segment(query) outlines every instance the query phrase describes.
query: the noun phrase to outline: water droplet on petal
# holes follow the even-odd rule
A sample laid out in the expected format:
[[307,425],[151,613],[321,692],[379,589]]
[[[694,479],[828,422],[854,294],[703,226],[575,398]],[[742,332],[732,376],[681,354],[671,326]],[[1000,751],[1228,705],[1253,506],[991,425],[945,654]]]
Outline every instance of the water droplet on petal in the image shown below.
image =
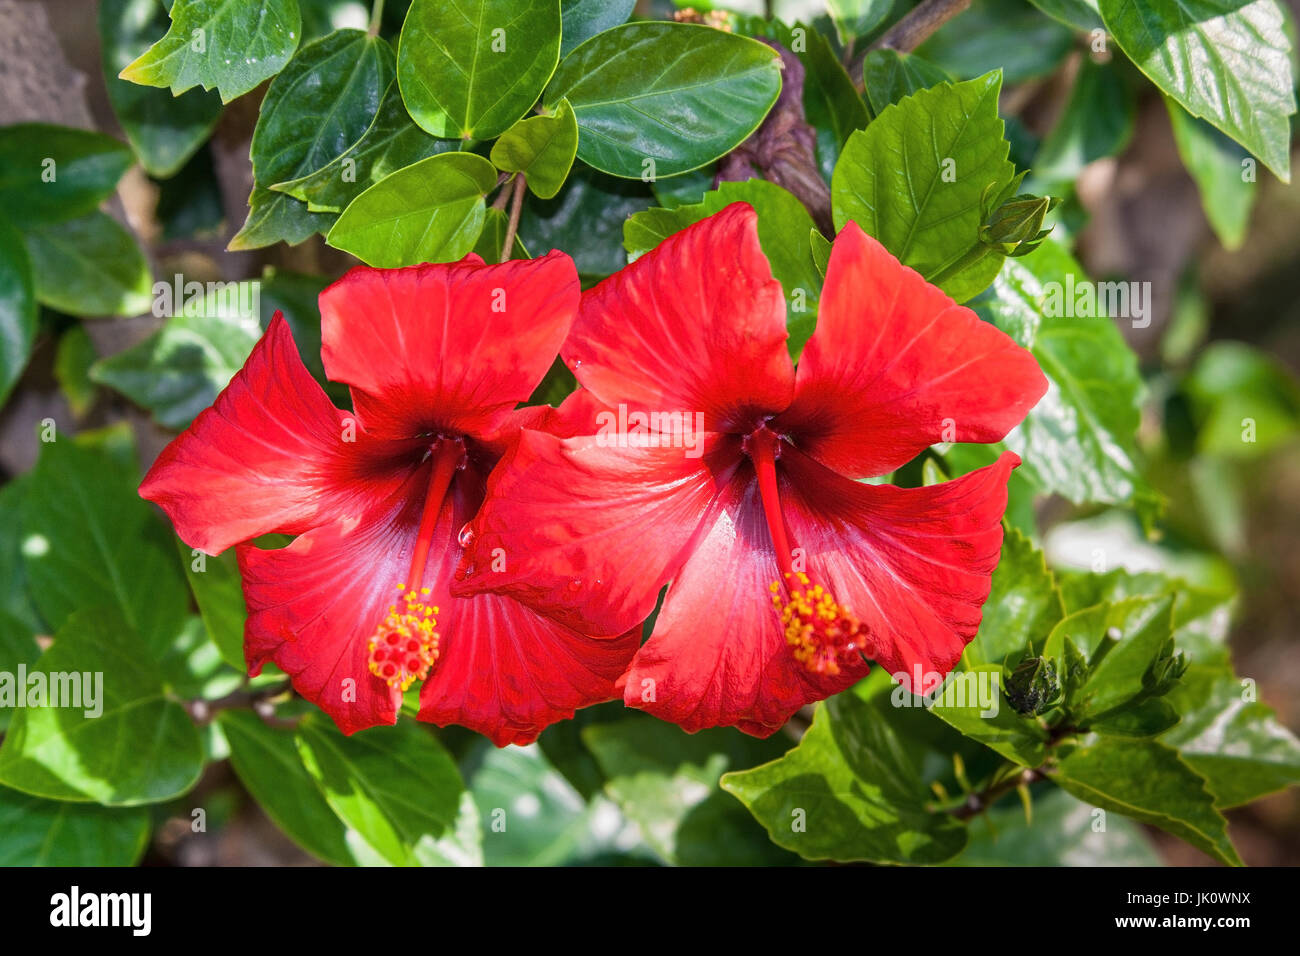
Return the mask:
[[580,578],[573,578],[568,583],[568,591],[575,592],[582,588],[582,582]]
[[470,523],[466,522],[459,531],[457,540],[459,545],[462,549],[467,549],[474,543],[476,535]]

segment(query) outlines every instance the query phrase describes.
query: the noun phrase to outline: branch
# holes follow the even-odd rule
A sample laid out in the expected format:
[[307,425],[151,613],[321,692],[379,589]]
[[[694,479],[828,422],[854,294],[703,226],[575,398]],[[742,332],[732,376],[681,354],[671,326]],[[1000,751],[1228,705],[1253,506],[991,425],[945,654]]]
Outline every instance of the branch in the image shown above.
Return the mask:
[[508,223],[499,260],[501,262],[506,262],[510,256],[517,232],[524,196],[526,179],[524,173],[520,172],[517,176],[514,183]]
[[982,813],[1005,794],[1023,785],[1027,786],[1044,778],[1042,773],[1035,769],[1025,769],[980,792],[968,794],[964,804],[949,813],[958,819],[967,820]]
[[[899,20],[872,45],[870,49],[889,49],[901,52],[910,52],[926,40],[945,23],[969,7],[971,0],[924,0],[920,4]],[[854,58],[849,68],[850,77],[859,91],[864,89],[862,70],[867,50]]]

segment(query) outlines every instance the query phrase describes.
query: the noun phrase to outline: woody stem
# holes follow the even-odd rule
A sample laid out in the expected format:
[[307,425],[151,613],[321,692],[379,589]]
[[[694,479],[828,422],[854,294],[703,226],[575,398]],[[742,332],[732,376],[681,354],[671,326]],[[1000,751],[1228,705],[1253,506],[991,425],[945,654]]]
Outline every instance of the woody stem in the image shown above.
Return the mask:
[[750,456],[755,469],[765,516],[776,554],[778,566],[783,575],[793,574],[792,553],[779,501],[777,479],[775,468],[775,451],[778,439],[765,429],[751,435]]
[[434,445],[429,484],[408,579],[408,587],[417,593],[422,584],[424,568],[427,561],[435,528],[442,504],[454,475],[460,464],[464,454],[463,445],[458,441],[442,438]]

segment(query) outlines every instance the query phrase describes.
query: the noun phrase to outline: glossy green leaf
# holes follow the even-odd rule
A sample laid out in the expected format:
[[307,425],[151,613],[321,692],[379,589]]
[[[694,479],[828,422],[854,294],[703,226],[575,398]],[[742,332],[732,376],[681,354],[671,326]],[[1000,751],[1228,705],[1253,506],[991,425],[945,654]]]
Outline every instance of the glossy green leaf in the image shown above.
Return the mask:
[[65,437],[42,446],[41,456],[23,496],[23,560],[30,591],[43,617],[57,630],[78,609],[99,605],[117,608],[131,630],[160,654],[181,628],[187,609],[188,597],[170,538],[149,504],[137,496],[138,474],[101,451],[84,448]]
[[423,727],[407,720],[392,727],[378,727],[345,737],[324,717],[313,712],[304,717],[299,729],[299,751],[310,775],[316,779],[334,812],[392,865],[474,865],[483,862],[478,816],[454,762],[438,741]]
[[1032,820],[1026,821],[1025,810],[1019,801],[1008,797],[970,822],[967,848],[948,864],[956,866],[1023,866],[1044,867],[1159,866],[1161,860],[1142,828],[1121,816],[1102,819],[1095,808],[1054,786],[1033,790]]
[[970,81],[925,89],[885,109],[866,129],[853,134],[843,151],[832,180],[833,215],[837,230],[851,220],[884,244],[890,252],[961,302],[985,288],[997,274],[1003,258],[979,240],[978,230],[984,218],[981,203],[987,189],[996,194],[1008,185],[1014,174],[997,109],[1000,75],[991,73]]
[[0,867],[122,867],[135,865],[143,854],[148,840],[150,824],[148,811],[138,808],[112,809],[86,804],[46,800],[0,786]]
[[0,408],[4,403],[28,363],[36,333],[38,312],[32,265],[21,235],[5,221],[0,220]]
[[151,277],[148,264],[134,237],[108,215],[95,211],[76,219],[30,228],[24,234],[35,280],[37,298],[42,304],[67,314],[86,317],[133,316],[148,311],[151,301]]
[[497,171],[488,161],[472,153],[454,152],[433,156],[395,172],[358,196],[345,210],[327,235],[328,244],[353,254],[371,266],[390,268],[425,262],[457,261],[472,249],[482,229],[485,217],[484,196],[496,185]]
[[561,248],[574,258],[580,275],[588,277],[602,277],[618,270],[627,263],[622,244],[624,221],[630,216],[655,205],[654,197],[647,185],[639,181],[618,179],[579,165],[556,198],[543,201],[530,196],[526,198],[519,231],[523,243],[531,249]]
[[[1086,721],[1106,715],[1132,699],[1143,696],[1148,689],[1144,677],[1158,654],[1169,650],[1173,628],[1173,600],[1171,596],[1137,598],[1100,606],[1071,615],[1062,621],[1048,638],[1045,656],[1058,658],[1067,635],[1092,664],[1087,680],[1080,689],[1074,702],[1077,719]],[[1096,660],[1098,651],[1108,647],[1100,661]]]
[[1213,795],[1205,788],[1205,781],[1180,758],[1175,750],[1155,740],[1137,740],[1114,737],[1096,737],[1066,755],[1049,776],[1064,789],[1085,803],[1161,828],[1226,864],[1237,865],[1241,862],[1227,835],[1225,818],[1215,809]]
[[1042,764],[1047,754],[1047,732],[1036,719],[1017,713],[1008,701],[1001,677],[1001,665],[981,665],[952,673],[928,707],[929,711],[968,737],[988,747],[1006,758],[1033,769]]
[[[198,779],[203,761],[199,732],[182,706],[169,698],[151,646],[111,607],[82,607],[59,630],[50,649],[44,653],[32,670],[44,675],[52,697],[54,687],[68,688],[74,673],[83,691],[79,699],[60,690],[63,705],[75,700],[80,706],[28,706],[16,710],[0,749],[0,783],[36,796],[69,801],[92,801],[111,806],[127,806],[164,801],[188,791]],[[94,685],[95,691],[87,696],[84,688]]]
[[1205,778],[1219,808],[1240,806],[1281,788],[1300,783],[1300,740],[1277,719],[1272,709],[1258,700],[1254,682],[1236,677],[1229,666],[1193,663],[1178,685],[1169,693],[1168,700],[1183,715],[1180,723],[1161,738],[1162,742],[1177,748],[1184,761]]
[[132,162],[131,150],[117,140],[96,132],[40,123],[26,123],[0,128],[0,207],[11,222],[23,229],[80,217],[97,209],[102,202],[114,193],[117,184]]
[[743,769],[780,756],[784,747],[776,741],[760,741],[730,729],[713,729],[689,736],[671,724],[646,719],[631,718],[585,727],[581,737],[594,755],[606,779],[605,790],[630,820],[638,825],[648,844],[667,862],[683,865],[764,865],[790,862],[789,856],[771,846],[751,815],[718,787],[719,775],[731,769]]
[[228,710],[219,714],[219,724],[230,746],[230,760],[236,774],[260,807],[294,842],[319,859],[337,866],[383,862],[379,856],[356,831],[350,829],[337,817],[299,755],[295,731],[270,727],[252,713]]
[[962,660],[969,666],[990,663],[1013,666],[1035,645],[1041,647],[1047,636],[1064,615],[1062,599],[1053,574],[1048,569],[1043,555],[1023,533],[1014,529],[1005,534],[999,563],[993,574],[990,594],[983,607],[979,632],[963,653]]
[[945,24],[917,49],[917,53],[959,78],[971,78],[999,68],[1007,85],[1048,75],[1064,60],[1074,44],[1074,36],[1071,30],[1020,0],[974,0],[966,11]]
[[1243,242],[1256,196],[1255,160],[1238,144],[1203,120],[1195,118],[1167,96],[1166,103],[1180,157],[1196,184],[1207,219],[1220,241],[1228,249],[1238,248]]
[[757,128],[773,104],[780,90],[779,56],[772,49],[756,41],[703,26],[676,23],[648,22],[625,24],[600,34],[568,54],[545,90],[544,103],[549,110],[566,97],[572,105],[580,128],[578,157],[595,168],[617,176],[649,179],[670,176],[702,166],[734,148]]
[[495,138],[509,128],[533,106],[558,64],[561,35],[560,0],[543,0],[522,4],[508,0],[465,0],[451,5],[440,0],[414,0],[404,22],[399,43],[398,80],[405,103],[414,121],[434,136],[484,140]]
[[[864,128],[870,120],[870,113],[866,103],[853,85],[853,81],[824,34],[805,28],[805,49],[798,55],[805,69],[804,92],[805,117],[818,136],[818,153],[828,179],[840,151],[850,135],[856,130]],[[826,150],[824,140],[828,133],[834,150]],[[787,48],[795,42],[791,36]]]
[[198,85],[206,90],[217,89],[224,103],[248,92],[285,67],[298,44],[302,28],[298,0],[262,0],[258,3],[243,3],[226,0],[175,0],[170,9],[171,23],[165,35],[120,72],[123,79],[142,85],[170,88],[176,96]]
[[780,759],[746,771],[727,773],[721,786],[742,801],[765,827],[773,841],[807,859],[907,863],[939,863],[959,853],[965,843],[965,829],[955,818],[926,809],[930,796],[921,779],[915,759],[896,735],[887,694],[866,702],[850,690],[819,704],[812,724],[797,746]]
[[576,46],[596,35],[626,22],[631,15],[635,6],[635,0],[561,0],[562,36],[560,55],[565,56]]
[[157,424],[176,431],[185,428],[199,412],[209,406],[247,359],[262,332],[256,311],[245,307],[255,301],[255,283],[231,283],[188,302],[156,332],[138,344],[97,362],[91,369],[91,380],[117,390],[151,413]]
[[833,22],[841,44],[846,46],[851,45],[856,38],[866,36],[888,16],[893,6],[893,0],[826,0],[826,8]]
[[1097,0],[1029,0],[1033,5],[1060,22],[1079,30],[1090,31],[1104,28],[1098,7]]
[[456,141],[433,138],[412,121],[402,101],[396,82],[392,82],[385,93],[374,120],[361,138],[342,154],[324,166],[296,179],[270,185],[272,190],[285,193],[307,203],[310,212],[340,212],[360,193],[393,172],[433,155],[455,149]]
[[211,556],[190,547],[177,537],[176,542],[185,572],[208,636],[228,664],[242,672],[247,670],[243,649],[244,625],[247,615],[238,566],[233,548],[218,556]]
[[864,61],[863,78],[865,92],[875,113],[880,114],[887,107],[914,93],[952,80],[950,76],[941,68],[916,55],[888,49],[870,50]]
[[785,293],[792,354],[797,355],[814,329],[821,282],[813,258],[809,236],[816,226],[801,202],[780,186],[758,179],[725,183],[705,194],[702,202],[668,209],[654,208],[634,214],[623,225],[623,243],[631,262],[654,248],[667,237],[735,202],[749,203],[757,212],[757,227],[760,244]]
[[528,188],[541,199],[550,199],[559,192],[573,164],[578,144],[578,129],[572,108],[566,100],[561,100],[552,114],[531,117],[521,120],[503,134],[492,147],[490,159],[499,170],[526,174]]
[[1290,179],[1290,117],[1296,110],[1290,41],[1284,16],[1276,0],[1183,0],[1100,0],[1101,17],[1121,49],[1157,86],[1193,115],[1204,119],[1248,149],[1285,182]]
[[1065,250],[1049,239],[1032,254],[1008,261],[987,296],[974,305],[979,312],[1033,353],[1049,381],[1048,393],[1006,439],[1006,446],[1020,454],[1024,462],[1020,470],[1042,490],[1059,494],[1076,503],[1091,502],[1134,505],[1148,519],[1158,508],[1159,498],[1139,472],[1135,439],[1143,388],[1135,358],[1111,317],[1069,306],[1080,298],[1074,290],[1092,285],[1083,270]]
[[103,0],[99,5],[99,29],[102,65],[110,104],[128,139],[146,171],[152,176],[166,178],[176,173],[208,138],[221,114],[222,104],[218,94],[193,91],[176,97],[169,91],[132,83],[119,77],[119,72],[144,52],[169,20],[163,0]]
[[1069,182],[1075,179],[1086,165],[1100,158],[1118,154],[1126,145],[1133,132],[1135,108],[1132,95],[1114,64],[1098,64],[1086,58],[1079,71],[1064,112],[1040,147],[1033,164],[1033,176],[1041,182]]
[[304,177],[331,163],[361,139],[377,115],[383,97],[393,78],[395,57],[386,41],[357,30],[339,30],[304,46],[272,83],[262,104],[250,149],[255,181],[247,220],[230,244],[231,249],[259,248],[281,240],[294,245],[329,226],[331,216],[310,212],[306,204],[284,192],[273,191],[270,186]]

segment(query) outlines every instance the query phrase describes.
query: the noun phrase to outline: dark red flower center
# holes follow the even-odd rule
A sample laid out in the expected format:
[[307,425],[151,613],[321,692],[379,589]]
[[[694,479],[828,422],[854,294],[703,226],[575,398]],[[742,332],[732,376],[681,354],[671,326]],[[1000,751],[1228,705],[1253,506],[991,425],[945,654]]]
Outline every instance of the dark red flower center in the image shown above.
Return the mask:
[[368,664],[370,672],[403,693],[416,681],[427,679],[439,656],[439,633],[435,630],[440,609],[426,601],[432,590],[424,584],[423,578],[439,513],[455,474],[465,463],[466,451],[463,439],[443,437],[434,441],[429,448],[431,459],[430,476],[407,580],[395,586],[401,595],[377,626],[368,643]]
[[839,604],[828,588],[813,579],[803,565],[804,555],[791,541],[780,504],[776,466],[784,440],[765,426],[760,426],[745,438],[744,447],[754,465],[766,521],[782,579],[770,583],[771,599],[781,621],[786,641],[795,659],[809,671],[821,675],[834,676],[860,658],[866,630],[849,609]]

